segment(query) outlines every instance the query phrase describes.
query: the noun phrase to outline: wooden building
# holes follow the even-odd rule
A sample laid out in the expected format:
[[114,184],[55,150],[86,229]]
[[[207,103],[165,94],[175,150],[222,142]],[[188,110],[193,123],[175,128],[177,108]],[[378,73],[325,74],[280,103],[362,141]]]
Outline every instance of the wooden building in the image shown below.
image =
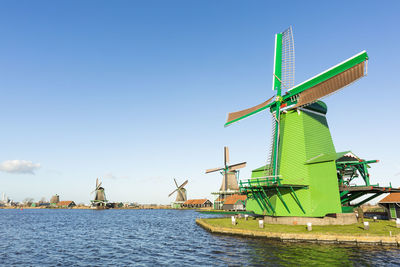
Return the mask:
[[240,195],[236,194],[226,198],[223,205],[223,210],[229,210],[242,211],[246,210],[246,204],[247,196],[245,195]]
[[199,208],[208,207],[212,207],[212,202],[210,200],[206,199],[192,199],[184,202],[182,206],[188,208]]
[[75,206],[76,206],[76,205],[74,201],[60,201],[57,203],[57,207],[64,208],[71,208]]
[[400,193],[390,193],[389,195],[384,198],[380,201],[379,200],[379,205],[385,208],[386,211],[389,219],[393,219],[400,218]]

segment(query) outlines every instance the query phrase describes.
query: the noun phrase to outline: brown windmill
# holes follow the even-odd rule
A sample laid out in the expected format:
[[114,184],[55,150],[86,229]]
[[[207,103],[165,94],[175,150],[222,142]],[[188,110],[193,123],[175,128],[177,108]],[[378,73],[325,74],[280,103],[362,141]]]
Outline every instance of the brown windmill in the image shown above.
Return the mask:
[[102,185],[102,182],[99,183],[99,181],[97,177],[96,179],[96,187],[92,194],[95,193],[95,197],[94,200],[91,200],[92,204],[92,208],[101,209],[107,208],[106,207],[106,205],[108,201],[106,198],[104,187],[100,186]]
[[224,165],[225,166],[206,170],[206,174],[209,173],[219,171],[223,177],[221,186],[219,192],[211,193],[219,197],[215,200],[214,207],[216,209],[221,209],[223,202],[227,196],[235,194],[239,192],[238,179],[238,170],[246,166],[246,162],[239,163],[237,164],[229,165],[229,152],[228,147],[224,146]]
[[185,188],[184,187],[188,182],[188,180],[187,180],[179,186],[178,185],[175,178],[174,179],[176,189],[169,194],[168,197],[169,197],[176,192],[177,192],[177,196],[176,197],[175,202],[173,202],[171,206],[174,208],[181,208],[183,203],[187,200],[187,193]]

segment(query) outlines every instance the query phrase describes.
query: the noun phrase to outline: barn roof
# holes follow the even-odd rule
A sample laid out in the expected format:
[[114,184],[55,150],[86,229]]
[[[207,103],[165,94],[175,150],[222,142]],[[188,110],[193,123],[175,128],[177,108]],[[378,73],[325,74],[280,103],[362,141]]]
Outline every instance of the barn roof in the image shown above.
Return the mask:
[[236,195],[238,194],[227,197],[224,203],[225,204],[237,204],[235,203],[239,200],[244,201],[248,198],[247,197],[246,195]]
[[189,199],[191,200],[186,200],[188,201],[184,202],[184,205],[192,205],[201,204],[199,205],[203,204],[209,200],[207,199]]
[[72,203],[75,203],[72,201],[61,201],[57,203],[57,206],[68,206]]
[[381,203],[400,203],[400,193],[390,193],[389,195],[384,198],[380,201],[378,202]]

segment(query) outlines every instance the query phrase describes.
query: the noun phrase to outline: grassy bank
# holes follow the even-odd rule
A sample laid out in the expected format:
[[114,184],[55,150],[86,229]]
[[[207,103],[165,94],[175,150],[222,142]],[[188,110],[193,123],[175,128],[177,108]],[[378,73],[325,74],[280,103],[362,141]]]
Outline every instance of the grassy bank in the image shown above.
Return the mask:
[[196,209],[197,212],[204,214],[230,214],[234,215],[239,214],[253,214],[253,212],[243,211],[233,211],[219,210],[201,209]]
[[306,226],[302,225],[287,225],[265,224],[263,229],[260,229],[258,225],[258,220],[252,219],[247,220],[241,219],[237,219],[237,225],[232,225],[230,216],[229,218],[223,218],[201,219],[203,221],[213,227],[247,230],[253,231],[268,232],[291,234],[319,234],[323,235],[366,236],[376,236],[389,237],[391,232],[392,236],[400,235],[400,228],[396,228],[396,225],[394,221],[390,221],[378,220],[377,222],[373,222],[373,220],[367,220],[370,226],[370,230],[364,230],[362,223],[359,223],[351,225],[344,225],[312,226],[312,231],[307,231]]

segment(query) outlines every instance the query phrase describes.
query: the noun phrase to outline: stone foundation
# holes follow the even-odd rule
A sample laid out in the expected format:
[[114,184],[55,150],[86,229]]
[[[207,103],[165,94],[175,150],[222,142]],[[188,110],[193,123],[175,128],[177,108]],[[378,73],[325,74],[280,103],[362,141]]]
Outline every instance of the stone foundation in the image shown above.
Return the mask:
[[282,217],[268,216],[264,216],[264,223],[269,224],[274,224],[295,225],[307,225],[307,223],[312,223],[312,225],[346,225],[353,224],[357,223],[357,218],[355,213],[338,213],[336,214],[330,214],[323,217]]

